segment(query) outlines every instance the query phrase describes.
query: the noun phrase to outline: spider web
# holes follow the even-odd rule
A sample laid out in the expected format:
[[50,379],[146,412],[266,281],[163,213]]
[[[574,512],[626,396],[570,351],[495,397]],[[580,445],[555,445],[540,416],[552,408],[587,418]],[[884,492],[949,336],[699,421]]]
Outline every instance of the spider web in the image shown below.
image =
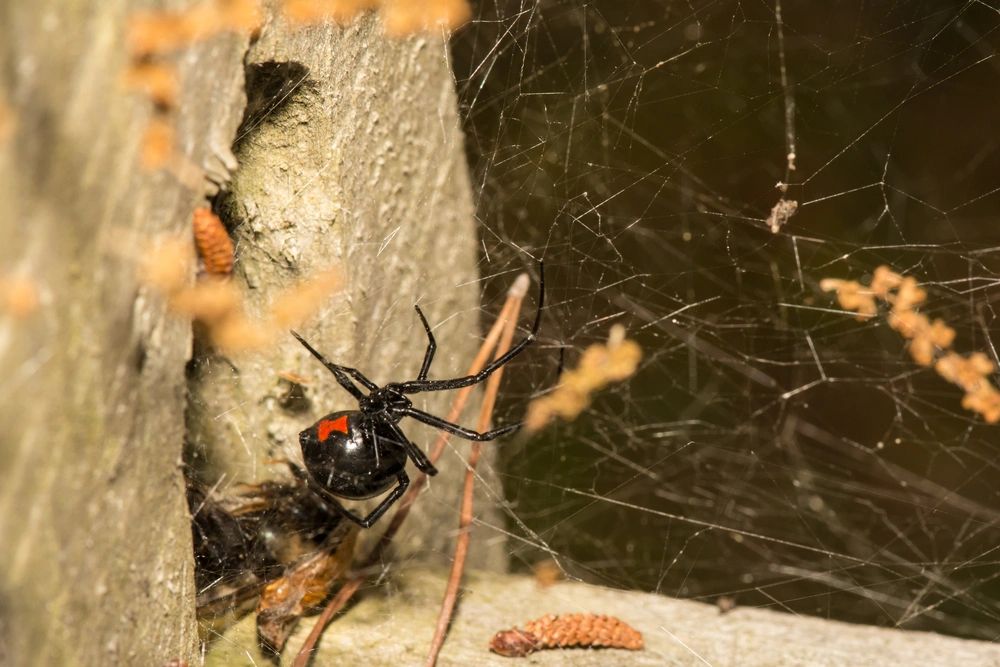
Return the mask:
[[[930,293],[923,312],[955,326],[957,351],[981,351],[997,362],[997,303],[1000,293],[1000,154],[993,126],[1000,98],[996,52],[1000,10],[987,2],[823,3],[787,2],[523,2],[481,2],[472,23],[453,39],[454,63],[481,226],[484,304],[499,304],[510,272],[544,257],[550,296],[540,344],[506,381],[498,423],[521,418],[524,403],[550,383],[555,349],[564,346],[569,367],[588,344],[605,340],[610,324],[621,321],[645,351],[638,376],[600,395],[584,416],[503,451],[495,497],[506,499],[504,522],[487,528],[507,536],[510,558],[520,570],[551,557],[571,579],[709,601],[730,597],[739,605],[995,640],[1000,610],[998,489],[1000,428],[961,408],[962,391],[912,361],[901,338],[879,317],[860,323],[817,286],[826,276],[866,281],[881,263],[918,279]],[[796,213],[773,234],[766,219],[781,197],[799,202]]]
[[[480,227],[483,322],[492,321],[514,274],[545,259],[547,290],[541,338],[505,375],[496,424],[522,420],[527,402],[552,385],[560,348],[571,368],[588,345],[606,341],[611,324],[622,323],[645,353],[637,376],[602,393],[575,422],[553,425],[534,438],[505,440],[496,467],[481,462],[478,484],[503,512],[479,514],[479,539],[503,540],[514,569],[525,572],[551,558],[569,579],[686,598],[994,640],[1000,618],[1000,465],[1000,428],[961,408],[962,391],[914,361],[883,315],[861,323],[818,287],[824,277],[868,281],[879,264],[916,278],[929,292],[921,312],[955,327],[957,352],[983,352],[996,362],[1000,289],[1000,146],[993,126],[1000,98],[996,52],[1000,9],[985,2],[844,3],[638,0],[478,2],[472,21],[451,40],[452,56]],[[798,202],[793,214],[772,230],[771,209],[782,200]],[[448,456],[466,457],[466,443],[454,443]]]

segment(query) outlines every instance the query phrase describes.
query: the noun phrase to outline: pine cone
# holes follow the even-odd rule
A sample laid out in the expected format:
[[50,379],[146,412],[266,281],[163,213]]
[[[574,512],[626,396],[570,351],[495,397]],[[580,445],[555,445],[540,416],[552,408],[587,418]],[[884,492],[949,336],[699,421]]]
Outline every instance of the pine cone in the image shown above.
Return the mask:
[[193,218],[193,231],[198,251],[203,261],[206,273],[216,276],[227,276],[232,272],[234,247],[232,241],[220,219],[210,209],[202,207],[195,210]]
[[517,628],[497,633],[491,641],[490,648],[493,652],[509,657],[521,657],[541,649],[578,647],[601,648],[616,648],[639,651],[644,645],[641,633],[619,619],[610,616],[585,613],[560,615],[547,615],[527,623],[523,630]]

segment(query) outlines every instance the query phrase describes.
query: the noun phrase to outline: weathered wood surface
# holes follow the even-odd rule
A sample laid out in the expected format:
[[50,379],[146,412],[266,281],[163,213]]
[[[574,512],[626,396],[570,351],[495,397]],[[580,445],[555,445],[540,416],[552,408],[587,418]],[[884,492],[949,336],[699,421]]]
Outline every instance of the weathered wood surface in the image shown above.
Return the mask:
[[[149,104],[122,90],[125,20],[132,3],[6,1],[0,9],[0,94],[14,115],[14,126],[0,152],[0,268],[31,279],[41,289],[41,308],[24,320],[0,319],[0,395],[0,643],[4,664],[75,665],[154,664],[172,657],[192,657],[197,649],[190,536],[181,463],[185,401],[184,367],[190,348],[190,326],[166,315],[162,301],[138,283],[134,251],[158,233],[186,231],[192,209],[205,194],[200,176],[185,185],[167,171],[146,172],[139,165],[139,147],[149,114]],[[183,86],[178,123],[190,163],[218,171],[242,111],[242,58],[247,40],[228,34],[191,49],[181,63]]]
[[[439,667],[535,665],[586,667],[680,667],[685,666],[810,667],[949,667],[953,665],[1000,666],[1000,645],[931,634],[850,624],[774,611],[739,607],[723,615],[715,605],[644,593],[620,591],[564,581],[544,590],[531,577],[472,573],[467,579],[465,593],[438,663]],[[402,572],[388,584],[368,590],[360,603],[328,627],[313,661],[314,665],[424,665],[445,583],[445,573],[416,569]],[[487,646],[493,635],[549,613],[554,614],[588,612],[616,616],[642,632],[646,646],[643,651],[573,649],[540,651],[521,661],[489,653]],[[215,645],[206,665],[220,667],[248,667],[261,661],[254,648],[251,622],[233,627],[223,640]],[[291,648],[300,646],[312,623],[305,623],[288,643]],[[288,651],[281,664],[291,665],[295,651]]]
[[[412,306],[419,302],[433,327],[439,346],[431,377],[463,375],[479,344],[481,325],[473,205],[446,46],[439,36],[387,40],[376,17],[368,15],[345,27],[319,25],[303,28],[273,18],[248,53],[247,62],[274,97],[262,100],[250,89],[251,108],[264,111],[243,129],[236,149],[240,165],[222,205],[233,225],[237,249],[236,279],[244,286],[251,312],[262,313],[282,290],[314,273],[335,267],[343,277],[343,287],[299,332],[330,359],[359,368],[376,383],[415,378],[427,340]],[[206,483],[261,480],[288,474],[277,459],[300,460],[297,433],[330,411],[356,408],[356,403],[289,334],[270,350],[227,359],[208,354],[193,369],[188,423],[191,445]],[[460,442],[442,458],[438,475],[399,537],[396,554],[443,562],[450,556],[455,531],[441,526],[457,526],[458,506],[466,443]],[[280,405],[282,370],[306,377],[307,409],[290,411]],[[496,569],[506,564],[501,541],[478,550],[475,563]],[[417,406],[438,414],[446,413],[453,393],[416,395]],[[406,419],[401,426],[425,450],[436,432]],[[481,515],[492,521],[490,504],[480,496]],[[289,86],[279,83],[280,73],[293,75]],[[363,541],[377,535],[378,530],[366,532]]]

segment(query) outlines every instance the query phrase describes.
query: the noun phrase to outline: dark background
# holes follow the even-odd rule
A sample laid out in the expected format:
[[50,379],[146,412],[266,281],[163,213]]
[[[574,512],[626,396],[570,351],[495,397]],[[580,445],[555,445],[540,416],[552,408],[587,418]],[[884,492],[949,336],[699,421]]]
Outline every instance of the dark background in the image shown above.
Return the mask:
[[[583,417],[502,449],[511,559],[523,569],[553,553],[567,573],[582,580],[710,601],[732,595],[737,603],[854,621],[994,639],[999,615],[1000,428],[961,408],[962,391],[911,361],[904,341],[879,318],[860,324],[817,286],[826,277],[866,280],[880,263],[915,277],[930,291],[924,312],[957,328],[956,351],[981,351],[996,359],[1000,213],[998,11],[982,3],[784,2],[780,25],[772,2],[479,2],[475,20],[453,39],[453,56],[481,222],[484,304],[499,304],[512,273],[544,257],[550,289],[542,342],[507,378],[499,421],[518,418],[526,400],[552,383],[557,347],[566,346],[569,367],[587,345],[604,339],[612,322],[624,323],[646,352],[637,377],[603,394]],[[765,225],[781,180],[800,209],[777,235]],[[780,30],[794,115],[789,126],[780,68]],[[797,170],[785,172],[788,133],[794,134]]]

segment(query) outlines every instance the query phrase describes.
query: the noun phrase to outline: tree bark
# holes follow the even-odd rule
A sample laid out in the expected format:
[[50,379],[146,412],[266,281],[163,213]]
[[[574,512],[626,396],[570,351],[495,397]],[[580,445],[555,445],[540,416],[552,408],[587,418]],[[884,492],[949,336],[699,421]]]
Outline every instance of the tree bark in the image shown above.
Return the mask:
[[[441,345],[433,376],[460,374],[478,343],[479,315],[473,211],[445,43],[439,38],[389,42],[370,17],[348,27],[293,28],[271,17],[249,56],[247,38],[223,33],[174,56],[181,79],[176,146],[184,155],[180,169],[145,171],[138,156],[151,111],[149,103],[123,90],[126,22],[140,2],[91,2],[16,2],[0,6],[0,112],[11,131],[0,133],[0,216],[2,279],[12,274],[28,279],[40,290],[41,308],[23,320],[5,314],[0,322],[0,406],[4,428],[0,448],[0,661],[4,664],[150,664],[197,657],[191,542],[181,455],[185,439],[202,456],[197,471],[225,484],[279,474],[268,457],[296,457],[296,433],[326,412],[351,406],[344,394],[290,336],[270,351],[226,360],[207,349],[195,357],[190,380],[184,374],[191,352],[191,326],[167,314],[162,299],[137,280],[136,260],[145,244],[160,233],[188,233],[192,212],[235,165],[230,149],[244,111],[244,60],[302,63],[308,74],[285,106],[265,114],[240,137],[241,168],[224,199],[238,244],[238,276],[251,310],[265,308],[277,290],[319,268],[339,267],[346,286],[302,331],[330,357],[359,367],[379,382],[415,375],[426,341],[411,306],[421,301]],[[456,520],[462,460],[451,453],[400,543],[402,552],[445,561]],[[278,372],[285,370],[310,377],[307,412],[286,413],[274,402]],[[482,566],[503,567],[503,549],[497,542],[478,561]],[[449,398],[432,395],[422,407],[440,413]],[[431,430],[418,426],[407,431],[424,446]]]
[[[247,55],[250,113],[236,147],[240,166],[220,203],[237,243],[236,280],[244,286],[249,310],[261,315],[281,291],[313,274],[333,268],[342,275],[343,287],[299,332],[329,359],[358,368],[378,384],[415,378],[428,341],[412,306],[420,302],[440,344],[431,377],[461,376],[479,344],[480,327],[473,206],[446,44],[439,38],[386,39],[376,17],[368,14],[344,28],[328,24],[302,28],[273,17]],[[228,359],[210,353],[196,360],[190,383],[189,435],[204,483],[252,481],[289,475],[279,460],[301,461],[297,434],[328,412],[358,408],[356,403],[300,344],[287,334],[272,349]],[[444,563],[450,555],[454,533],[441,526],[456,526],[463,459],[449,452],[439,466],[440,472],[398,539],[396,553]],[[282,408],[282,370],[307,378],[307,407]],[[451,393],[417,395],[418,407],[439,415],[447,411]],[[506,566],[501,542],[479,551],[476,564],[496,569]],[[414,442],[426,450],[435,431],[406,419],[401,425]],[[484,515],[495,511],[483,495],[478,501]],[[380,532],[377,527],[363,533],[362,547]]]
[[[40,290],[40,310],[20,320],[9,315],[0,320],[0,412],[3,424],[0,491],[0,663],[66,665],[157,664],[171,657],[195,657],[198,639],[194,620],[191,540],[182,469],[185,364],[190,348],[190,325],[167,316],[162,301],[137,281],[136,257],[154,234],[187,231],[193,208],[211,186],[198,177],[183,184],[172,172],[141,170],[138,151],[149,117],[149,104],[122,90],[125,20],[131,5],[125,2],[16,2],[5,2],[0,12],[0,94],[13,126],[0,147],[0,220],[2,273],[28,279]],[[177,123],[192,173],[221,170],[242,109],[242,59],[247,40],[229,34],[192,48],[179,67],[183,83]]]

